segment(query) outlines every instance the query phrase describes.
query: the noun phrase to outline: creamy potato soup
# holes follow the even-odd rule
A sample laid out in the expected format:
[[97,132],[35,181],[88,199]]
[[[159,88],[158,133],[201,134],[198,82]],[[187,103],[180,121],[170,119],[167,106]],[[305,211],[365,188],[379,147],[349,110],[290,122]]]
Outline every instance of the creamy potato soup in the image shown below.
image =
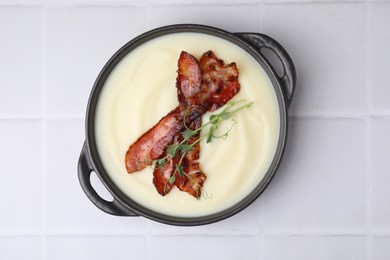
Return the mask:
[[[109,176],[122,192],[138,203],[154,211],[172,216],[187,217],[203,216],[222,211],[237,203],[252,191],[261,181],[269,167],[276,151],[279,133],[279,110],[275,94],[269,78],[256,60],[235,44],[217,37],[198,33],[177,33],[156,38],[143,44],[132,51],[117,65],[108,78],[100,95],[96,112],[96,141],[99,155]],[[234,117],[235,123],[226,140],[216,139],[206,145],[204,138],[201,142],[200,167],[207,176],[200,199],[195,198],[175,187],[164,197],[158,194],[153,184],[153,167],[148,167],[141,171],[128,174],[125,167],[125,154],[130,145],[168,113],[178,105],[176,83],[178,58],[183,49],[199,59],[204,52],[211,50],[226,63],[236,62],[239,72],[239,82],[242,88],[232,101],[244,100],[254,102],[250,108],[239,111]],[[231,126],[232,122],[228,120],[223,122],[222,130]],[[202,119],[203,124],[208,121],[210,113],[205,113]]]

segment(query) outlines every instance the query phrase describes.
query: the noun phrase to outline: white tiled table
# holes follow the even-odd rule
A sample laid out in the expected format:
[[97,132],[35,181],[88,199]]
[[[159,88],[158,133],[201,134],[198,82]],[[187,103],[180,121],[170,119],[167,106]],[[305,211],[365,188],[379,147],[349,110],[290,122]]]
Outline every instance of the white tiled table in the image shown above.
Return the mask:
[[[336,259],[390,259],[390,14],[390,1],[339,1],[201,0],[97,0],[0,0],[0,158],[1,165],[0,200],[0,259],[182,259]],[[290,53],[296,64],[299,81],[290,114],[289,139],[284,159],[276,177],[263,195],[246,210],[227,220],[207,226],[185,228],[163,225],[140,217],[132,218],[114,217],[103,213],[90,202],[81,189],[77,177],[77,162],[84,138],[84,115],[89,93],[99,71],[112,54],[129,40],[145,31],[173,23],[204,23],[234,32],[245,31],[263,32],[277,39]],[[94,178],[95,187],[105,196],[102,185]]]

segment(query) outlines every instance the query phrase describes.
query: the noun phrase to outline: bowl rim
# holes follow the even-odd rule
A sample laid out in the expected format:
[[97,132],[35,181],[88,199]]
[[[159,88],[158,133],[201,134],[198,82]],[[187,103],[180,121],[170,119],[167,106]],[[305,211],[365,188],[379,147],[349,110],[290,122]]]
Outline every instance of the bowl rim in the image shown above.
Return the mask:
[[[89,97],[86,113],[85,128],[86,143],[93,167],[96,173],[104,185],[112,195],[118,201],[131,212],[158,222],[179,226],[191,226],[209,224],[223,220],[232,216],[243,210],[256,200],[264,191],[271,181],[277,171],[284,153],[287,136],[288,117],[287,114],[287,105],[281,83],[276,73],[273,68],[256,47],[236,34],[224,30],[219,28],[198,24],[175,24],[157,28],[146,32],[134,38],[121,47],[107,62],[100,72],[94,84]],[[269,78],[273,87],[278,104],[279,110],[279,134],[277,147],[271,163],[267,171],[261,180],[250,193],[237,203],[228,208],[215,213],[202,216],[190,217],[180,217],[172,215],[164,214],[154,211],[144,206],[133,200],[123,193],[110,178],[99,156],[96,144],[95,131],[95,123],[94,125],[97,104],[105,82],[112,71],[121,60],[134,49],[142,44],[158,37],[170,34],[183,33],[201,33],[220,37],[231,42],[250,54],[260,65],[264,70]]]

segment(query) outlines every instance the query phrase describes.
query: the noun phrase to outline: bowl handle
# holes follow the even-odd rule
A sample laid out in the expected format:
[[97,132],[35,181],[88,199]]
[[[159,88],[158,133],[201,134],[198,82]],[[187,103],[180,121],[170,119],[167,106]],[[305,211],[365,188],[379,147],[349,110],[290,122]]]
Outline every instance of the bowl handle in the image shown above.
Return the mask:
[[[283,66],[283,75],[279,76],[275,71],[271,64],[271,68],[279,79],[282,84],[284,95],[288,106],[290,105],[295,91],[296,83],[296,72],[294,64],[291,58],[286,51],[277,41],[270,37],[266,35],[258,33],[234,33],[239,37],[248,42],[260,52],[262,48],[267,48],[274,52],[277,56],[281,62]],[[269,64],[271,62],[263,56],[267,60]]]
[[114,201],[107,201],[101,198],[92,186],[90,178],[92,172],[95,170],[91,162],[91,159],[88,150],[86,142],[85,142],[82,149],[79,159],[78,166],[78,173],[79,181],[83,190],[92,203],[100,209],[105,212],[113,215],[122,216],[139,216],[133,212],[129,210],[119,201],[114,197]]

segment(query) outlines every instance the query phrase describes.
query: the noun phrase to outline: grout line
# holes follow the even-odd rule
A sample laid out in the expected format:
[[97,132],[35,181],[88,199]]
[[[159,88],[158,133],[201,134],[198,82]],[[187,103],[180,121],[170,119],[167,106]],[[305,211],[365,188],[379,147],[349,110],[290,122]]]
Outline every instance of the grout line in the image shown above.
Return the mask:
[[306,231],[300,230],[293,231],[279,230],[275,230],[265,231],[264,233],[264,237],[331,237],[352,236],[356,236],[360,237],[362,236],[366,236],[367,233],[366,230],[347,230],[341,231],[343,230],[332,231],[325,229],[323,230],[310,230]]
[[47,55],[47,36],[46,31],[47,11],[46,7],[42,7],[41,10],[41,68],[41,96],[42,130],[42,170],[42,214],[41,218],[42,222],[41,243],[41,253],[42,259],[47,259],[47,202],[46,193],[47,179],[46,181],[47,165],[46,157],[47,151],[47,122],[46,118],[47,108],[47,83],[46,79],[47,73],[46,69],[47,61],[46,59]]
[[[10,116],[0,115],[0,121],[38,121],[42,120],[51,121],[76,121],[85,120],[85,118],[80,116],[68,116],[64,115],[56,116],[37,116],[33,115],[29,116],[11,115]],[[43,109],[43,104],[41,104],[41,109]]]
[[133,232],[117,230],[112,230],[92,229],[90,230],[77,228],[68,229],[70,228],[66,229],[48,230],[46,234],[47,237],[92,237],[96,236],[109,237],[115,236],[119,237],[134,236],[145,236],[145,230],[138,230]]
[[[59,8],[98,7],[135,7],[135,8],[152,6],[156,7],[195,6],[231,6],[254,5],[258,4],[275,5],[288,5],[311,4],[321,5],[322,4],[349,4],[364,3],[371,0],[298,0],[263,0],[239,2],[235,1],[226,3],[210,2],[205,2],[199,3],[195,2],[185,3],[175,2],[161,3],[161,1],[137,1],[133,2],[119,1],[109,1],[96,3],[85,1],[76,1],[70,2],[64,1],[56,3],[51,3],[43,0],[29,1],[16,1],[8,0],[0,3],[0,7],[35,7]],[[376,0],[375,3],[388,3],[388,0]]]
[[300,113],[302,114],[290,114],[289,117],[291,119],[299,119],[318,120],[329,120],[333,119],[340,120],[344,120],[342,119],[350,120],[365,119],[370,117],[370,115],[364,114],[345,114],[333,115],[327,114],[329,115],[324,114],[308,113],[304,113],[306,114]]
[[[367,259],[372,259],[373,257],[372,243],[373,239],[372,230],[372,189],[373,179],[372,172],[371,143],[371,135],[372,137],[371,125],[372,117],[368,117],[365,122],[366,126],[366,142],[365,146],[366,154],[366,162],[367,192],[366,197],[367,209]],[[371,28],[372,30],[371,17],[372,13],[371,6],[371,1],[367,0],[366,3],[366,68],[366,72],[365,83],[366,87],[367,109],[370,115],[372,115],[372,66],[371,68],[372,62],[372,37]]]
[[365,79],[367,103],[367,109],[369,114],[374,116],[377,115],[381,116],[381,113],[373,113],[372,98],[372,66],[371,68],[372,62],[372,26],[371,22],[372,14],[371,6],[372,6],[371,0],[367,0],[366,5],[366,38],[367,36],[366,43],[366,79]]
[[24,8],[35,7],[39,7],[43,5],[42,1],[36,0],[38,1],[34,1],[32,0],[28,2],[27,1],[23,1],[7,0],[9,1],[4,1],[0,2],[0,7],[9,7]]
[[[206,230],[201,230],[197,232],[193,229],[185,233],[172,233],[171,229],[169,233],[163,230],[160,232],[152,232],[151,223],[146,229],[134,231],[134,232],[121,230],[83,229],[78,228],[66,229],[46,230],[43,235],[42,230],[13,229],[4,231],[0,231],[0,237],[40,237],[44,236],[46,240],[49,237],[92,237],[96,236],[107,237],[118,237],[145,236],[150,250],[152,248],[151,241],[152,237],[176,237],[197,236],[201,236],[205,235],[213,237],[217,237],[230,236],[234,237],[247,236],[257,236],[261,239],[269,237],[347,237],[363,237],[367,236],[367,231],[363,229],[361,230],[343,230],[331,231],[327,229],[319,230],[291,230],[279,229],[257,232],[243,232],[243,230],[238,230],[234,233],[230,232],[220,232],[216,233],[214,229]],[[390,238],[390,229],[385,230],[379,229],[370,232],[372,237],[383,237]]]
[[18,115],[10,116],[6,116],[0,115],[0,121],[16,121],[14,122],[21,121],[38,121],[42,120],[42,116],[33,116],[35,115],[27,116],[22,116]]
[[369,113],[371,112],[364,113],[366,112],[358,113],[360,112],[354,113],[342,113],[344,112],[336,113],[338,112],[333,113],[323,114],[315,112],[301,112],[297,113],[290,113],[289,116],[290,118],[307,119],[361,119],[372,118],[385,119],[390,118],[390,113],[386,112],[375,112]]
[[85,119],[85,117],[79,116],[45,116],[44,120],[45,119],[47,121],[84,121]]
[[1,231],[0,234],[0,238],[6,237],[4,238],[11,237],[41,237],[41,230],[35,230],[17,229],[11,229],[13,230]]
[[109,8],[145,8],[149,5],[143,4],[123,4],[107,3],[97,4],[85,3],[79,2],[81,3],[66,3],[50,4],[44,5],[48,8],[51,9],[83,9],[94,8],[98,9]]
[[386,113],[376,113],[372,115],[371,114],[371,119],[390,119],[390,115],[387,114],[389,113],[384,112]]
[[371,234],[372,232],[372,237],[383,237],[390,238],[390,230],[388,229],[386,230],[380,229],[376,231],[372,231]]
[[[41,6],[43,5],[49,8],[84,8],[96,7],[100,8],[100,7],[104,8],[117,7],[132,7],[136,8],[159,7],[180,7],[203,6],[237,6],[254,5],[258,4],[263,1],[259,0],[254,2],[250,1],[246,2],[238,2],[234,1],[227,3],[210,2],[206,2],[198,3],[199,2],[185,3],[176,2],[168,3],[161,3],[161,1],[140,1],[130,2],[116,1],[118,2],[112,1],[110,2],[92,3],[81,1],[71,2],[49,3],[37,4],[35,5]],[[25,4],[20,4],[21,7]],[[335,2],[338,0],[334,0]],[[2,5],[0,2],[0,6]]]
[[264,3],[268,5],[299,5],[304,4],[319,5],[338,4],[360,4],[365,2],[367,0],[292,0],[288,1],[284,0],[264,0]]
[[365,122],[365,132],[366,130],[365,142],[366,172],[366,185],[366,210],[367,232],[367,259],[372,259],[372,182],[373,184],[372,177],[372,170],[371,147],[371,138],[372,134],[371,127],[371,118],[367,118]]
[[201,6],[210,7],[214,6],[223,7],[228,7],[247,6],[251,6],[258,5],[261,1],[262,0],[253,2],[252,1],[244,2],[234,1],[226,3],[210,2],[202,2],[200,3],[195,1],[190,3],[182,3],[178,2],[168,3],[160,3],[157,1],[152,2],[151,5],[153,5],[153,7],[188,7]]

